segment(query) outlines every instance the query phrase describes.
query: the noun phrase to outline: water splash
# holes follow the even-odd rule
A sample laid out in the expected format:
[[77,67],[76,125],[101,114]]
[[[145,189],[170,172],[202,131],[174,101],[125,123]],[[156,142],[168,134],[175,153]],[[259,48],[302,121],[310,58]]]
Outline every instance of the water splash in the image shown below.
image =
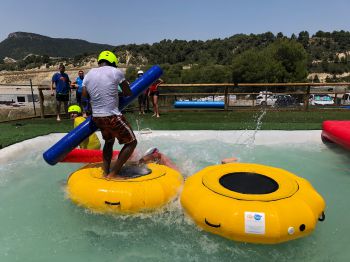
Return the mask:
[[266,115],[267,111],[265,109],[261,111],[260,116],[259,114],[256,120],[256,127],[253,134],[252,139],[252,143],[250,144],[254,144],[256,135],[259,130],[261,130],[262,122],[263,117]]

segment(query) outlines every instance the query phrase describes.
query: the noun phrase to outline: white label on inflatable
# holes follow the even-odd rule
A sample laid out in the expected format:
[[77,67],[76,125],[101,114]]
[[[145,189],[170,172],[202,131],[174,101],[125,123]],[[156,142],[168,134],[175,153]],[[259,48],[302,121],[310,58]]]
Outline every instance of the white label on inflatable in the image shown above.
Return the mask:
[[245,212],[245,233],[252,234],[265,234],[265,213],[251,212]]

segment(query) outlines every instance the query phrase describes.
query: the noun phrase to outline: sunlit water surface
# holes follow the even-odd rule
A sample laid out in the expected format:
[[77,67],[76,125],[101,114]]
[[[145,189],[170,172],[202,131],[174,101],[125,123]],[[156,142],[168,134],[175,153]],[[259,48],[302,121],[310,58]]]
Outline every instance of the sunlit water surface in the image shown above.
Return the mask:
[[[210,165],[218,164],[221,158],[237,156],[240,162],[258,163],[283,168],[309,180],[318,192],[325,198],[327,205],[325,222],[318,224],[315,231],[308,237],[277,245],[257,245],[234,242],[199,229],[185,216],[177,198],[164,208],[153,213],[128,216],[95,214],[70,202],[65,195],[65,183],[68,175],[81,166],[80,164],[59,164],[51,167],[43,161],[42,154],[57,138],[47,137],[26,141],[26,147],[22,148],[12,156],[3,149],[0,153],[2,160],[0,167],[0,261],[148,261],[335,261],[350,261],[350,223],[349,192],[350,180],[349,153],[336,147],[329,148],[318,141],[296,143],[290,139],[289,133],[275,136],[266,132],[259,136],[265,137],[260,144],[255,139],[256,132],[238,134],[227,132],[168,132],[138,135],[139,141],[138,149],[142,154],[148,147],[156,146],[178,164],[185,178]],[[4,160],[4,153],[10,158]],[[277,143],[281,139],[286,142]]]

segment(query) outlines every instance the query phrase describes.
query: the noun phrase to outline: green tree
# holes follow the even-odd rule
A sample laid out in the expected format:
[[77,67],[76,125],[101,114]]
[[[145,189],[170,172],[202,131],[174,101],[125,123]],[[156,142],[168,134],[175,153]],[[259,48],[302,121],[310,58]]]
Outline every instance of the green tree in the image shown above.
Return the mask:
[[304,48],[300,44],[295,41],[291,41],[286,39],[281,39],[283,40],[278,40],[274,43],[269,46],[270,51],[273,55],[274,59],[280,63],[281,63],[284,69],[284,75],[282,81],[283,82],[305,81],[307,76],[307,60],[308,56]]
[[309,45],[309,33],[306,31],[301,31],[298,36],[297,40],[302,44],[304,48],[307,48]]
[[277,33],[276,38],[279,39],[284,38],[284,36],[282,32],[278,32],[280,33]]
[[232,78],[234,82],[267,82],[271,83],[276,82],[301,82],[306,80],[307,72],[307,53],[301,45],[295,41],[284,39],[277,39],[274,43],[263,49],[251,49],[241,54],[234,59],[232,65]]

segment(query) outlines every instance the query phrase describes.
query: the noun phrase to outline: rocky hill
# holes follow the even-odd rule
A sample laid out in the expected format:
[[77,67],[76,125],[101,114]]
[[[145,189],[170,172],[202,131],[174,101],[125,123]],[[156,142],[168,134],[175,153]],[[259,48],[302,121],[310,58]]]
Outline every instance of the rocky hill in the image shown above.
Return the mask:
[[[130,79],[136,78],[135,73],[138,69],[147,70],[151,65],[158,64],[162,66],[164,73],[163,80],[169,83],[220,83],[236,81],[241,82],[303,82],[307,81],[320,82],[338,82],[350,81],[350,32],[341,30],[330,32],[319,31],[311,37],[307,31],[301,31],[298,35],[284,36],[281,32],[275,35],[270,32],[259,34],[238,34],[223,39],[199,40],[163,40],[157,43],[149,44],[135,44],[121,45],[114,47],[107,45],[90,43],[83,40],[59,38],[52,38],[36,34],[20,32],[12,33],[5,40],[0,43],[0,83],[6,83],[26,81],[28,74],[33,74],[30,78],[39,83],[50,81],[49,75],[57,69],[58,64],[65,64],[67,69],[72,69],[73,72],[80,68],[89,68],[96,65],[96,58],[102,49],[109,49],[115,52],[121,65],[127,68],[126,77]],[[36,77],[37,74],[46,74],[45,71],[50,71],[47,76]],[[32,70],[41,71],[35,75]]]
[[24,32],[15,32],[8,35],[8,37],[0,43],[0,58],[10,57],[17,60],[22,59],[31,54],[38,55],[46,55],[50,57],[65,57],[72,58],[78,55],[86,53],[97,53],[102,50],[107,49],[113,49],[114,47],[109,45],[103,44],[91,43],[85,40],[64,38],[53,38],[37,34]]

